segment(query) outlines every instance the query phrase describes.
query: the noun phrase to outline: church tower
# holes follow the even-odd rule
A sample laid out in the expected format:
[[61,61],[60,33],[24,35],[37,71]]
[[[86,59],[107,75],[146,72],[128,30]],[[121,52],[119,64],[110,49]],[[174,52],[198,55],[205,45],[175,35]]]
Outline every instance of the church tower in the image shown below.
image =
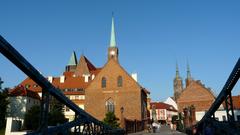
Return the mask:
[[73,51],[68,64],[66,67],[65,71],[68,72],[74,72],[77,66],[77,60],[75,51]]
[[187,77],[185,81],[186,85],[186,87],[188,87],[192,80],[192,77],[191,76],[189,64],[187,62]]
[[111,34],[110,45],[108,49],[108,60],[113,59],[117,61],[118,63],[118,53],[119,55],[118,49],[116,45],[115,34],[114,22],[114,18],[112,15],[112,19]]
[[176,64],[176,75],[174,79],[174,98],[176,102],[182,92],[183,90],[183,86],[182,79],[179,74],[178,64]]

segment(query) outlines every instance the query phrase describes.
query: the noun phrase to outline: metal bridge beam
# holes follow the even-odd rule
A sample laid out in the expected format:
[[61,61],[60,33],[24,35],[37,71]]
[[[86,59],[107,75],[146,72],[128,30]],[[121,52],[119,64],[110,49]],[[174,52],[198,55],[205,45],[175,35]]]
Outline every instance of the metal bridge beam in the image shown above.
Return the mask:
[[[226,112],[228,121],[230,122],[234,122],[235,120],[234,112],[233,108],[234,110],[233,106],[232,97],[231,91],[230,93],[225,100],[226,108]],[[231,111],[231,115],[230,113]]]
[[[199,122],[195,125],[199,131],[197,132],[201,132],[205,127],[207,122],[208,123],[215,122],[215,119],[210,118],[215,115],[214,114],[222,103],[225,101],[226,101],[227,109],[228,120],[229,122],[234,121],[234,114],[232,104],[231,92],[233,88],[239,79],[240,75],[240,58],[239,58],[230,75],[228,79],[220,93],[217,97],[214,102],[211,106],[210,108]],[[239,133],[240,133],[240,131],[236,130],[233,126],[232,129],[232,131]],[[230,116],[229,110],[229,108],[232,112]]]

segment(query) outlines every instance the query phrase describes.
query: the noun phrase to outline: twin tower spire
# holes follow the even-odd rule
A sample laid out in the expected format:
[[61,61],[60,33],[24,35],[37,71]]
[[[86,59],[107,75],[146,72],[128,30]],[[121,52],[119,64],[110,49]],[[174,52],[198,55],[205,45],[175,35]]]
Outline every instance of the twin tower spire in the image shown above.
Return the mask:
[[[187,79],[191,79],[190,67],[188,63],[187,64]],[[176,77],[174,78],[180,78],[178,65],[176,62]]]
[[[116,59],[114,60],[118,61],[118,50],[116,42],[115,33],[114,18],[113,13],[112,16],[111,27],[111,31],[110,44],[108,50],[108,60],[112,59]],[[76,53],[73,51],[69,61],[68,66],[72,66],[77,65],[77,60]]]

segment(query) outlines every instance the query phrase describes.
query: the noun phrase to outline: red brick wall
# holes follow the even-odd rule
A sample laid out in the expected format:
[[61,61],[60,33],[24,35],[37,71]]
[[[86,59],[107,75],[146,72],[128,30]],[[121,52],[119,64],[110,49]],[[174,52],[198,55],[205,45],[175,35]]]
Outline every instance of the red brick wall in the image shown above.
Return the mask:
[[203,111],[208,110],[213,102],[214,102],[215,98],[213,94],[201,84],[198,83],[194,81],[192,81],[190,85],[185,89],[183,91],[183,93],[182,93],[177,101],[178,107],[181,112],[183,111],[183,108],[193,105],[195,106],[196,111]]
[[[99,73],[88,87],[85,92],[86,96],[85,103],[85,110],[92,115],[98,119],[102,121],[105,116],[106,110],[105,106],[105,102],[110,98],[114,99],[115,109],[115,113],[118,118],[121,118],[121,113],[119,108],[124,107],[124,117],[128,119],[135,119],[140,120],[142,119],[141,114],[141,100],[143,100],[141,97],[141,89],[139,85],[133,80],[131,76],[129,76],[119,64],[113,60],[110,60],[103,68],[100,73]],[[123,80],[123,86],[118,88],[117,83],[117,78],[119,75],[122,76]],[[102,77],[106,77],[107,83],[106,88],[101,88],[101,83]]]

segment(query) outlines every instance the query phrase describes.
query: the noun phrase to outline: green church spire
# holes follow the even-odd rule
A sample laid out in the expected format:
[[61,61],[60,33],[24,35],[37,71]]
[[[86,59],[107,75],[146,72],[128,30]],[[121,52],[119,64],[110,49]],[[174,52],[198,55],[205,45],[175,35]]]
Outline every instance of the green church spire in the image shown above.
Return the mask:
[[115,33],[114,22],[114,18],[112,14],[112,20],[111,33],[110,46],[111,47],[116,47]]
[[69,61],[68,66],[72,65],[70,66],[74,65],[72,66],[77,65],[77,60],[75,51],[73,51]]
[[181,77],[179,76],[179,72],[178,63],[176,61],[176,78],[177,78]]

